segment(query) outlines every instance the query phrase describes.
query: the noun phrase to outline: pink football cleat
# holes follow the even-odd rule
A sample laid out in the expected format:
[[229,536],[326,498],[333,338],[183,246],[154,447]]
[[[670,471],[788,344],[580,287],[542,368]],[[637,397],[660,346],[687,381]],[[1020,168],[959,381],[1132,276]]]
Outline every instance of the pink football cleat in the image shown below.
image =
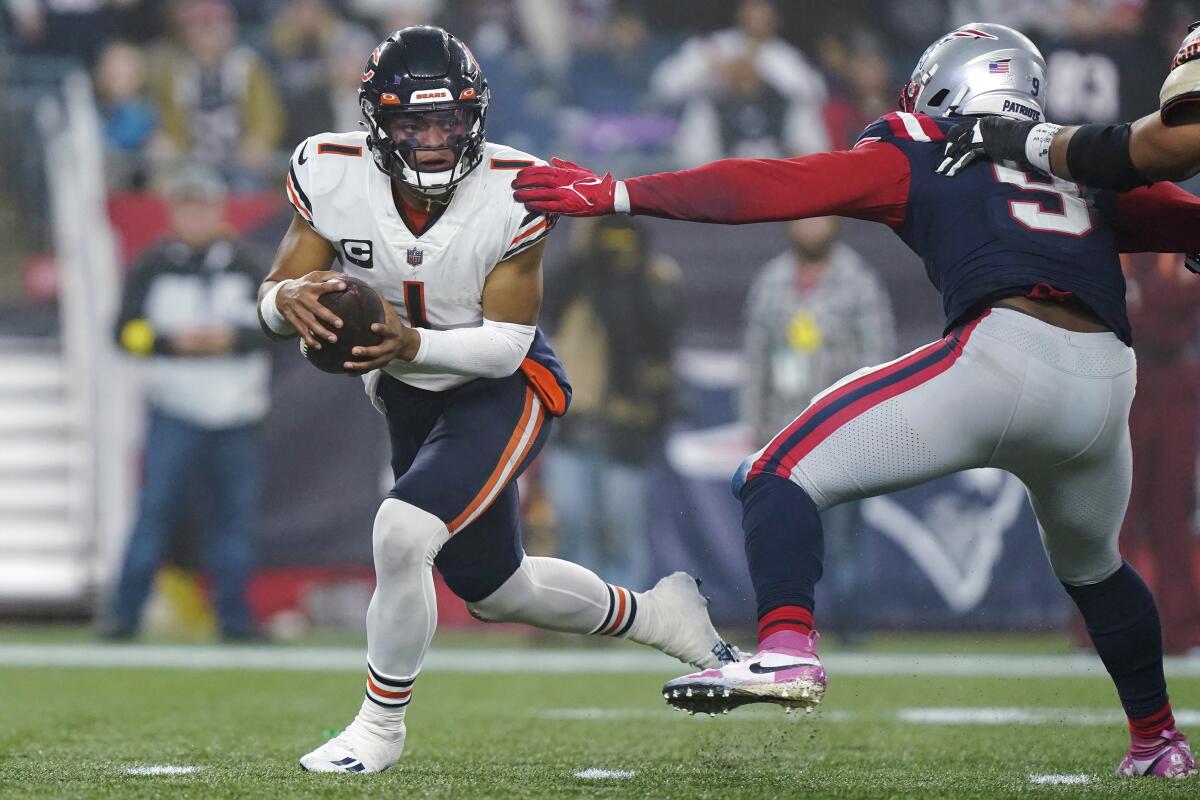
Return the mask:
[[1118,776],[1182,778],[1197,774],[1197,766],[1189,745],[1188,738],[1174,727],[1162,731],[1157,741],[1157,748],[1152,742],[1145,746],[1131,746],[1116,772]]
[[663,686],[663,696],[672,707],[692,713],[723,713],[748,703],[767,702],[783,705],[789,712],[796,707],[811,711],[821,700],[827,685],[827,675],[816,654],[819,635],[815,632],[805,635],[791,631],[783,631],[767,637],[756,655],[733,663],[674,679]]

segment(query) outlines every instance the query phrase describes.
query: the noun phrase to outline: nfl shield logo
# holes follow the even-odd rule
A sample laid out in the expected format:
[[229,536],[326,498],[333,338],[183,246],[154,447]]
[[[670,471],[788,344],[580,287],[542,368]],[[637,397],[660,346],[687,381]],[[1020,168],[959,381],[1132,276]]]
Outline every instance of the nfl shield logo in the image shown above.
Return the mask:
[[422,264],[423,258],[423,250],[415,247],[407,250],[407,263],[414,268]]

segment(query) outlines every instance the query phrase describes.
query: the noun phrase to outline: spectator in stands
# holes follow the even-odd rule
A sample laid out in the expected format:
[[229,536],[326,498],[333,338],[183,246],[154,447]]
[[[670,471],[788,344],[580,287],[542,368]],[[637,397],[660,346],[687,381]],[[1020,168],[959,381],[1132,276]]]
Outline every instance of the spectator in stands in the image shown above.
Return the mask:
[[652,93],[661,102],[684,107],[675,149],[681,164],[697,164],[725,156],[752,157],[781,157],[828,150],[829,142],[821,111],[827,94],[824,80],[799,51],[777,36],[777,11],[769,0],[742,0],[737,9],[737,27],[690,40],[656,69],[651,79]]
[[275,83],[259,57],[248,47],[238,44],[236,19],[232,7],[224,0],[183,0],[176,17],[183,50],[163,56],[153,73],[157,79],[155,93],[162,115],[163,129],[178,158],[220,169],[236,189],[261,189],[283,134],[284,114]]
[[6,5],[11,16],[17,44],[25,52],[68,58],[77,58],[90,68],[106,43],[118,30],[119,9],[136,5],[139,0],[72,0],[68,2],[56,2],[52,0],[7,0]]
[[[298,142],[316,133],[332,130],[341,131],[354,130],[361,117],[357,97],[364,62],[363,53],[368,53],[379,42],[373,33],[345,21],[323,0],[296,0],[283,8],[272,24],[269,32],[270,60],[274,66],[287,114],[284,142]],[[346,119],[343,107],[348,107],[352,114]]]
[[596,37],[572,57],[569,82],[570,92],[564,99],[564,104],[580,108],[595,114],[619,114],[643,108],[648,100],[650,77],[655,66],[664,56],[648,29],[642,9],[634,3],[626,2],[617,6]]
[[381,39],[395,30],[414,25],[438,24],[444,5],[443,0],[346,0],[343,5],[353,18],[369,26],[377,39]]
[[605,573],[622,585],[645,586],[650,575],[648,517],[652,482],[647,474],[662,450],[666,428],[675,407],[675,385],[672,361],[681,308],[676,291],[679,269],[673,261],[654,254],[642,223],[623,217],[609,217],[592,223],[587,249],[576,262],[547,284],[547,311],[556,320],[555,347],[570,373],[574,391],[571,412],[557,429],[542,472],[558,525],[560,556]]
[[106,170],[110,184],[123,187],[141,185],[144,181],[142,155],[152,144],[159,131],[159,119],[157,109],[146,93],[146,62],[144,54],[138,47],[122,41],[114,41],[102,51],[95,70],[95,82],[96,94],[104,127],[107,155]]
[[1200,283],[1182,268],[1178,256],[1150,254],[1126,257],[1130,319],[1137,333],[1135,347],[1138,363],[1138,390],[1130,414],[1130,431],[1133,450],[1133,486],[1121,540],[1128,546],[1137,544],[1142,558],[1149,562],[1161,614],[1165,652],[1182,654],[1200,646],[1200,581],[1195,562],[1197,547],[1193,518],[1195,512],[1197,439],[1200,434],[1200,358],[1197,353],[1197,336],[1200,331]]
[[[792,247],[766,264],[750,288],[745,313],[747,324],[743,348],[745,370],[740,401],[742,420],[751,428],[755,448],[764,445],[810,403],[816,393],[857,369],[882,363],[895,356],[896,335],[890,302],[880,278],[851,248],[838,242],[839,221],[834,217],[797,220],[787,224]],[[833,593],[833,631],[851,642],[861,639],[868,625],[862,612],[864,588],[858,571],[858,534],[861,522],[860,503],[845,503],[822,513],[828,557],[827,581]]]
[[1147,0],[1052,0],[1049,7],[1041,10],[1042,21],[1030,29],[1046,58],[1049,77],[1048,118],[1059,124],[1107,123],[1138,116],[1156,109],[1152,98],[1157,98],[1161,82],[1161,71],[1146,68],[1147,44],[1141,34],[1147,7]]
[[147,360],[148,425],[144,446],[145,466],[137,519],[129,540],[105,631],[113,639],[134,636],[169,534],[193,484],[203,487],[207,524],[208,569],[223,638],[238,639],[255,634],[245,589],[252,565],[262,471],[259,429],[268,407],[269,360],[257,320],[257,291],[265,266],[233,240],[224,219],[225,188],[218,174],[196,166],[180,172],[170,190],[171,235],[140,258],[129,273],[116,326],[117,342],[129,353]]
[[824,35],[819,45],[822,65],[830,84],[830,98],[823,108],[832,148],[839,149],[852,146],[865,127],[879,117],[893,110],[896,104],[895,87],[897,83],[890,73],[884,50],[878,37],[863,28],[847,32],[831,31]]

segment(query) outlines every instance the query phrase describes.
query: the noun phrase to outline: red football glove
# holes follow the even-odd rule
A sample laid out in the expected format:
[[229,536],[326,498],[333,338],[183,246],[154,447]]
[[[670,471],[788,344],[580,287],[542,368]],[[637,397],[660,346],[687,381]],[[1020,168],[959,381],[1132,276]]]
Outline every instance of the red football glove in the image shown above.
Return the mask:
[[512,183],[515,200],[524,204],[529,211],[548,214],[558,214],[570,216],[600,216],[614,213],[614,195],[617,182],[609,172],[602,177],[579,165],[554,157],[551,161],[552,166],[534,166],[521,169]]

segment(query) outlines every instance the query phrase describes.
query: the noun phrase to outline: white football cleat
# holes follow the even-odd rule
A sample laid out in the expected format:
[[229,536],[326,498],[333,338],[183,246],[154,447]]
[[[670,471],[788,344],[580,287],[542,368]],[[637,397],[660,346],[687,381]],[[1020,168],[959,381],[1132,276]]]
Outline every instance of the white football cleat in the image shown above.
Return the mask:
[[384,730],[357,718],[340,734],[298,760],[305,771],[318,772],[374,773],[385,771],[400,759],[404,746],[405,732],[402,722],[398,733]]
[[700,669],[714,668],[736,661],[740,656],[737,650],[723,640],[712,625],[708,611],[708,600],[699,591],[699,581],[685,572],[678,571],[659,580],[652,589],[640,594],[635,617],[628,638],[633,641],[651,646]]

